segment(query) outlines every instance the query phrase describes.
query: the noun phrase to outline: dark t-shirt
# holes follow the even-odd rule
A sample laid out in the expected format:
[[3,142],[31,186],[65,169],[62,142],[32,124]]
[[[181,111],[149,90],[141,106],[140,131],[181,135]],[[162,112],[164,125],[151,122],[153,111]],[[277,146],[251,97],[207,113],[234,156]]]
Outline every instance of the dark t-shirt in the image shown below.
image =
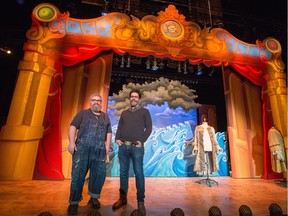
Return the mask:
[[[94,115],[90,108],[85,110],[82,110],[76,114],[70,125],[72,125],[76,127],[79,130],[78,133],[77,137],[79,138],[83,132],[83,130],[89,119],[90,118],[95,118],[95,113]],[[107,127],[107,133],[112,133],[111,125],[110,120],[107,114],[103,112],[102,111],[98,117],[98,119],[100,124],[104,122]]]

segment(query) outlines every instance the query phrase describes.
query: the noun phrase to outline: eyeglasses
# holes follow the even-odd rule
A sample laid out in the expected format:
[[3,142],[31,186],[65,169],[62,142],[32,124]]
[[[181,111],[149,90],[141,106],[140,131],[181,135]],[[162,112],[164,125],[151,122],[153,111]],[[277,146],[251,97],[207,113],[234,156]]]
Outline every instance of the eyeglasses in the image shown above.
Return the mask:
[[91,102],[97,102],[101,103],[103,101],[100,99],[91,99]]

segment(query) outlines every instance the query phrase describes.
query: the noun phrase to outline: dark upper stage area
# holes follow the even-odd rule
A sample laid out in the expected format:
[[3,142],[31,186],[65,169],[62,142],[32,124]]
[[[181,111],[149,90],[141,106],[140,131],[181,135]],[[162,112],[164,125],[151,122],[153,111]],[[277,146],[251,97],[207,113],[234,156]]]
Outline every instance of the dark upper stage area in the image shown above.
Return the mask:
[[[116,11],[134,15],[139,18],[149,14],[157,16],[158,12],[167,8],[169,4],[174,4],[181,14],[185,16],[187,21],[193,21],[199,24],[202,29],[204,26],[213,27],[222,27],[239,39],[248,43],[254,43],[258,40],[262,41],[266,38],[271,36],[280,41],[283,51],[282,58],[285,64],[287,64],[287,1],[274,1],[276,2],[255,0],[251,1],[247,0],[210,0],[206,1],[200,0],[191,1],[185,0],[175,0],[171,1],[159,0],[132,0],[128,1],[124,0],[56,0],[52,1],[26,0],[11,0],[0,2],[2,13],[0,14],[1,20],[0,49],[11,49],[13,53],[9,55],[0,50],[0,69],[2,76],[0,82],[0,117],[2,122],[7,117],[18,73],[17,67],[19,62],[23,57],[23,44],[26,40],[25,34],[31,25],[31,13],[35,6],[43,2],[48,2],[53,4],[59,8],[61,12],[70,11],[70,17],[79,18],[95,18],[101,16],[101,12],[105,9],[109,12]],[[221,71],[211,76],[194,77],[194,81],[198,79],[198,86],[193,85],[196,83],[190,83],[197,91],[199,98],[205,98],[201,101],[196,102],[209,104],[217,102],[209,100],[223,100],[223,93],[220,99],[211,95],[211,92],[216,88],[223,91],[221,76]],[[166,71],[166,77],[181,80],[188,82],[183,73],[178,73],[173,71]],[[139,73],[139,77],[152,79],[156,76],[135,67],[134,73]],[[116,92],[126,79],[120,83],[113,83],[113,88]],[[122,71],[124,75],[130,71]],[[113,80],[120,80],[116,76]],[[226,108],[222,101],[223,109]],[[162,75],[165,76],[164,71]]]

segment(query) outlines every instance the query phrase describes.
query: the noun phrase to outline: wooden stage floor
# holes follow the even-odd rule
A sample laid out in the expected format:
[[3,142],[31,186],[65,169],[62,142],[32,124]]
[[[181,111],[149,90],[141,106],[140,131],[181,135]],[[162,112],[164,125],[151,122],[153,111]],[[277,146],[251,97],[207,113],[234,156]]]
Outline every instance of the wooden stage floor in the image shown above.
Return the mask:
[[[273,180],[253,179],[234,179],[230,177],[213,177],[212,179],[218,182],[218,187],[217,185],[210,187],[205,184],[196,183],[203,178],[176,177],[157,177],[146,177],[146,196],[145,203],[147,212],[147,216],[169,216],[172,209],[176,208],[181,208],[184,212],[186,216],[203,216],[208,215],[208,211],[211,206],[216,206],[220,208],[223,216],[239,215],[238,210],[240,206],[244,204],[250,207],[254,216],[262,216],[269,215],[269,205],[276,202],[282,209],[284,214],[287,214],[287,188],[275,184]],[[70,180],[58,181],[37,180],[25,181],[2,181],[0,183],[0,216],[35,216],[44,211],[48,211],[54,216],[59,216],[66,215],[69,194]],[[112,204],[118,199],[119,185],[119,177],[107,177],[100,199],[102,206],[99,211],[102,216],[129,216],[133,210],[137,207],[135,187],[135,181],[133,177],[130,177],[128,198],[128,202],[127,206],[114,212],[111,209]],[[85,216],[91,211],[86,205],[89,199],[87,192],[87,184],[85,184],[83,192],[83,199],[79,206],[78,215]]]

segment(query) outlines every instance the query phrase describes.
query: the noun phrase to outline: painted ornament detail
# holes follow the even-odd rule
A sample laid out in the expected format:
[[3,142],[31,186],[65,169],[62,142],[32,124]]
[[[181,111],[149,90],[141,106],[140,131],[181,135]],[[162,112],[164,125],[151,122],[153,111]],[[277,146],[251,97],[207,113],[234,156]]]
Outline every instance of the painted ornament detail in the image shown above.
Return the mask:
[[161,27],[162,33],[167,37],[171,39],[176,39],[180,38],[183,34],[183,29],[181,25],[177,22],[173,20],[168,20],[163,23]]

